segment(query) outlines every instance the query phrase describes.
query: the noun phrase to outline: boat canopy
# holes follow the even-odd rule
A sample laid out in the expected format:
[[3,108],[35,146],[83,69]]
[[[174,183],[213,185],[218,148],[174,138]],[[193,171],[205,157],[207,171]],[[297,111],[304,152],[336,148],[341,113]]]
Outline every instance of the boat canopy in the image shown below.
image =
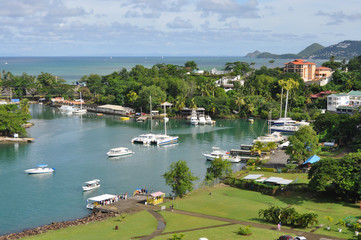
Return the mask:
[[111,151],[117,151],[128,150],[128,148],[122,147],[117,147],[119,148],[113,148],[109,150]]
[[49,165],[45,164],[38,164],[37,167],[47,167]]
[[97,197],[88,198],[88,201],[95,201],[95,202],[107,200],[112,199],[116,197],[115,195],[107,194],[102,194],[104,195],[95,196]]
[[154,197],[159,197],[163,195],[164,195],[164,193],[159,191],[160,192],[157,192],[151,193],[151,196]]
[[100,180],[99,179],[96,179],[92,180],[85,182],[85,184],[94,184],[100,182]]

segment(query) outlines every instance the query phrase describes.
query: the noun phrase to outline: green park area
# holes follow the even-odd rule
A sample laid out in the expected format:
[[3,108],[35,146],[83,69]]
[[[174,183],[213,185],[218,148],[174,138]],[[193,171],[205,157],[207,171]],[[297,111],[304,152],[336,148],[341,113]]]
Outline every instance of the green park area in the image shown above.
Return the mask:
[[[338,232],[338,220],[351,216],[361,219],[361,212],[359,204],[344,203],[320,198],[314,199],[310,196],[297,193],[288,194],[284,196],[274,196],[264,195],[258,192],[243,190],[223,185],[218,185],[214,187],[208,187],[193,191],[184,197],[169,201],[164,204],[169,209],[170,204],[174,205],[174,212],[160,210],[161,206],[156,207],[156,212],[162,215],[166,223],[162,234],[152,239],[171,239],[175,234],[184,236],[180,239],[198,239],[202,237],[210,239],[276,239],[288,231],[297,231],[301,233],[312,233],[336,237],[342,239],[355,239],[354,228],[344,227],[342,232]],[[148,211],[143,211],[123,217],[108,218],[107,220],[48,232],[43,234],[26,238],[29,239],[130,239],[136,237],[149,235],[157,229],[157,221]],[[283,226],[281,232],[276,231],[276,226],[265,221],[258,215],[260,209],[265,209],[272,205],[283,207],[294,207],[298,213],[318,213],[318,224],[304,229],[300,229]],[[237,234],[242,222],[254,226],[250,228],[252,235],[245,237]],[[181,211],[202,214],[200,216],[185,214]],[[221,219],[207,218],[203,215],[217,216]],[[238,220],[236,222],[224,221],[222,219]],[[330,223],[326,217],[330,217],[334,220]],[[331,230],[325,229],[328,224]],[[118,225],[118,230],[113,229]]]

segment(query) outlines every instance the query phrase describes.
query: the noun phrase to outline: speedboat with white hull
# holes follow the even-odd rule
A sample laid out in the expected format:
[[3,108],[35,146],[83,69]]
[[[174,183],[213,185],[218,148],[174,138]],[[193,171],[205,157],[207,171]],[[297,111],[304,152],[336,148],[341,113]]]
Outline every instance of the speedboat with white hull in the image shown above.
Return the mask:
[[47,164],[39,164],[38,163],[37,168],[30,169],[24,170],[26,173],[31,174],[39,174],[52,173],[56,170],[53,168],[49,168]]

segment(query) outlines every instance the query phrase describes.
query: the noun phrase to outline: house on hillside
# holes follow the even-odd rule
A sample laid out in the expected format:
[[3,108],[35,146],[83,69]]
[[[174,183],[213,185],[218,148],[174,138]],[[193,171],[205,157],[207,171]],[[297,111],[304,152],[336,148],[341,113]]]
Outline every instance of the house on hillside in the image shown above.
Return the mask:
[[232,90],[234,87],[235,82],[238,82],[242,87],[244,84],[244,80],[242,80],[240,75],[236,75],[238,76],[225,76],[215,81],[216,86],[224,88],[227,93],[228,90]]
[[286,63],[285,62],[284,72],[296,73],[300,75],[302,79],[306,82],[316,82],[321,86],[323,86],[327,84],[330,80],[332,75],[332,71],[330,68],[324,67],[316,67],[316,64],[302,59],[296,59],[296,60]]
[[352,91],[348,93],[332,94],[327,97],[327,111],[331,111],[339,113],[353,114],[355,111],[359,111],[359,110],[361,106],[361,91]]

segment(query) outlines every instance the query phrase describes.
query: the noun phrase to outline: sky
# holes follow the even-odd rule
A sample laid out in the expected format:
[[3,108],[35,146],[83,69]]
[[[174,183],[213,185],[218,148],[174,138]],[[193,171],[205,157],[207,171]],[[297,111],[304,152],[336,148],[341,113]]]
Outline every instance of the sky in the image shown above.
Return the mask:
[[361,0],[304,0],[300,1],[280,0],[30,0],[0,0],[0,56],[243,56],[256,50],[279,54],[286,53],[298,53],[313,42],[325,46],[336,44],[344,40],[361,40]]

